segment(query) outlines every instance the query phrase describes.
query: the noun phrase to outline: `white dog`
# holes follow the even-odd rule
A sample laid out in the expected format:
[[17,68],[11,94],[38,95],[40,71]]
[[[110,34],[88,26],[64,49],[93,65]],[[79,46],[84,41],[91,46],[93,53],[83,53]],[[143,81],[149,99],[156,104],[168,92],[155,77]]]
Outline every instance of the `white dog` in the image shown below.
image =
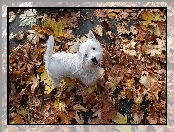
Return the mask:
[[100,72],[100,68],[101,62],[103,58],[103,52],[102,48],[97,40],[91,30],[90,30],[88,34],[88,38],[86,42],[80,44],[77,42],[74,43],[76,48],[77,53],[71,54],[73,53],[60,52],[53,54],[54,38],[53,36],[50,36],[47,42],[47,48],[46,52],[44,56],[47,72],[51,79],[54,87],[59,87],[60,85],[61,80],[66,77],[75,78],[79,78],[85,85],[89,86],[94,84],[98,78],[98,76]]

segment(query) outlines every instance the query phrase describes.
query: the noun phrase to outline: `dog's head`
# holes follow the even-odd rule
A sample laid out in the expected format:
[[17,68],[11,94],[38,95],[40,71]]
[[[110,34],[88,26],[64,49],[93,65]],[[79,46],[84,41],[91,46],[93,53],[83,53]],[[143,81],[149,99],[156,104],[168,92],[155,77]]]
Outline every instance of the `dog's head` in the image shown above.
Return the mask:
[[80,60],[81,58],[83,64],[89,66],[95,66],[101,63],[101,62],[103,58],[103,51],[101,46],[99,42],[100,41],[97,41],[92,31],[90,30],[88,34],[88,38],[87,41],[81,44],[80,44],[76,42],[75,45],[77,52],[80,57]]

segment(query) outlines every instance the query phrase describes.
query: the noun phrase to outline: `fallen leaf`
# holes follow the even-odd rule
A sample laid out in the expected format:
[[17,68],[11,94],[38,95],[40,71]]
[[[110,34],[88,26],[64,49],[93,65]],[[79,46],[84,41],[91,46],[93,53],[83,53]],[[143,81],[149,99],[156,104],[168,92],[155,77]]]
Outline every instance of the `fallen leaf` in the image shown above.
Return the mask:
[[89,109],[84,108],[82,105],[79,104],[77,104],[73,106],[73,109],[77,111],[81,111],[85,112]]
[[45,27],[51,28],[52,32],[53,31],[55,39],[59,39],[58,38],[63,36],[64,34],[63,33],[64,27],[62,23],[62,21],[58,21],[58,22],[52,19],[47,19],[43,21],[42,20],[42,25],[43,29]]
[[147,26],[151,23],[153,22],[151,21],[156,22],[161,21],[165,21],[166,17],[165,19],[165,16],[161,15],[162,13],[161,14],[160,10],[156,9],[152,10],[144,10],[140,15],[140,19],[145,21],[141,22],[143,23],[143,25]]
[[[23,31],[19,31],[19,32],[11,37],[9,37],[16,41],[22,40],[26,35]],[[10,35],[12,35],[11,33]]]
[[52,84],[52,82],[50,78],[47,73],[46,68],[40,76],[40,82],[43,82],[45,87],[45,91],[44,92],[45,94],[49,94],[54,88]]
[[27,109],[26,108],[20,107],[19,111],[18,109],[17,112],[17,113],[24,117],[25,117],[27,113]]
[[13,22],[15,20],[16,16],[14,12],[12,11],[10,11],[9,14],[9,22]]
[[117,123],[118,124],[127,124],[128,123],[127,120],[127,115],[124,116],[118,112],[117,113],[113,119],[111,120]]
[[97,18],[97,19],[101,17],[102,18],[103,18],[107,16],[105,12],[101,9],[96,9],[94,12],[94,16],[98,17]]
[[106,9],[105,11],[107,15],[110,19],[114,19],[116,16],[116,14],[113,9]]
[[19,115],[18,115],[13,118],[14,124],[22,124],[23,121],[21,116]]
[[58,110],[61,111],[66,112],[66,108],[65,110],[66,105],[65,102],[61,101],[58,99],[56,99],[54,103],[54,107]]
[[20,21],[20,25],[19,26],[31,25],[31,27],[36,24],[37,18],[36,20],[37,13],[36,15],[36,10],[34,9],[31,9],[24,11],[24,14],[22,14],[18,17],[21,18]]
[[149,74],[147,71],[142,71],[142,74],[140,79],[139,82],[147,88],[149,88],[152,84],[153,86],[153,83],[158,81],[157,78],[150,75]]
[[103,35],[103,27],[100,25],[96,25],[98,26],[94,28],[93,31],[97,34],[101,36]]
[[44,39],[45,37],[45,36],[39,33],[34,30],[28,30],[27,32],[30,34],[27,36],[28,37],[26,38],[34,44],[37,44],[35,43],[39,42],[40,38]]
[[123,51],[127,54],[131,55],[132,56],[137,56],[137,51],[136,53],[135,47],[136,41],[135,43],[132,39],[129,44],[125,45],[123,45]]

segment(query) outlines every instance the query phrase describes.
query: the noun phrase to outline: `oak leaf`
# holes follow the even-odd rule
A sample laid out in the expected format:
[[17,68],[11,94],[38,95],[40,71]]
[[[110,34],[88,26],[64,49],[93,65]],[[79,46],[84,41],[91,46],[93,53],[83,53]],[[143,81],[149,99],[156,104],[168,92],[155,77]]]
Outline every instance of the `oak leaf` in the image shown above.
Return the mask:
[[39,33],[34,30],[30,30],[26,31],[30,34],[27,36],[28,41],[30,41],[34,44],[37,44],[35,43],[39,42],[40,38],[44,39],[45,37],[45,36]]
[[21,18],[20,21],[20,25],[19,26],[31,25],[31,27],[36,24],[37,19],[36,18],[36,14],[37,16],[36,11],[35,9],[31,9],[24,11],[24,14],[22,14],[18,17]]

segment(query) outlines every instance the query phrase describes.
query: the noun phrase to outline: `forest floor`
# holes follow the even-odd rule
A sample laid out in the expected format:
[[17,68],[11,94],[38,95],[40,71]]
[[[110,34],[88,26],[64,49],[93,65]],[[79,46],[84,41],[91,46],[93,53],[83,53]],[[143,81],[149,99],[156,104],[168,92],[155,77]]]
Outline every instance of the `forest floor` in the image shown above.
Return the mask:
[[[111,9],[107,8],[95,9],[70,8],[58,9],[60,8],[47,9],[39,8],[35,10],[27,9],[17,9],[11,8],[9,11],[9,25],[8,29],[9,41],[8,47],[9,57],[9,74],[8,101],[9,123],[12,124],[99,124],[166,124],[166,8],[140,10],[142,9]],[[46,72],[43,60],[43,56],[46,49],[46,40],[51,33],[56,40],[54,50],[54,52],[61,51],[75,53],[74,42],[84,42],[87,38],[88,30],[92,30],[102,46],[103,50],[103,60],[100,78],[95,86],[88,87],[76,80],[66,78],[62,83],[63,90],[60,94],[60,89],[54,89],[50,80]]]

